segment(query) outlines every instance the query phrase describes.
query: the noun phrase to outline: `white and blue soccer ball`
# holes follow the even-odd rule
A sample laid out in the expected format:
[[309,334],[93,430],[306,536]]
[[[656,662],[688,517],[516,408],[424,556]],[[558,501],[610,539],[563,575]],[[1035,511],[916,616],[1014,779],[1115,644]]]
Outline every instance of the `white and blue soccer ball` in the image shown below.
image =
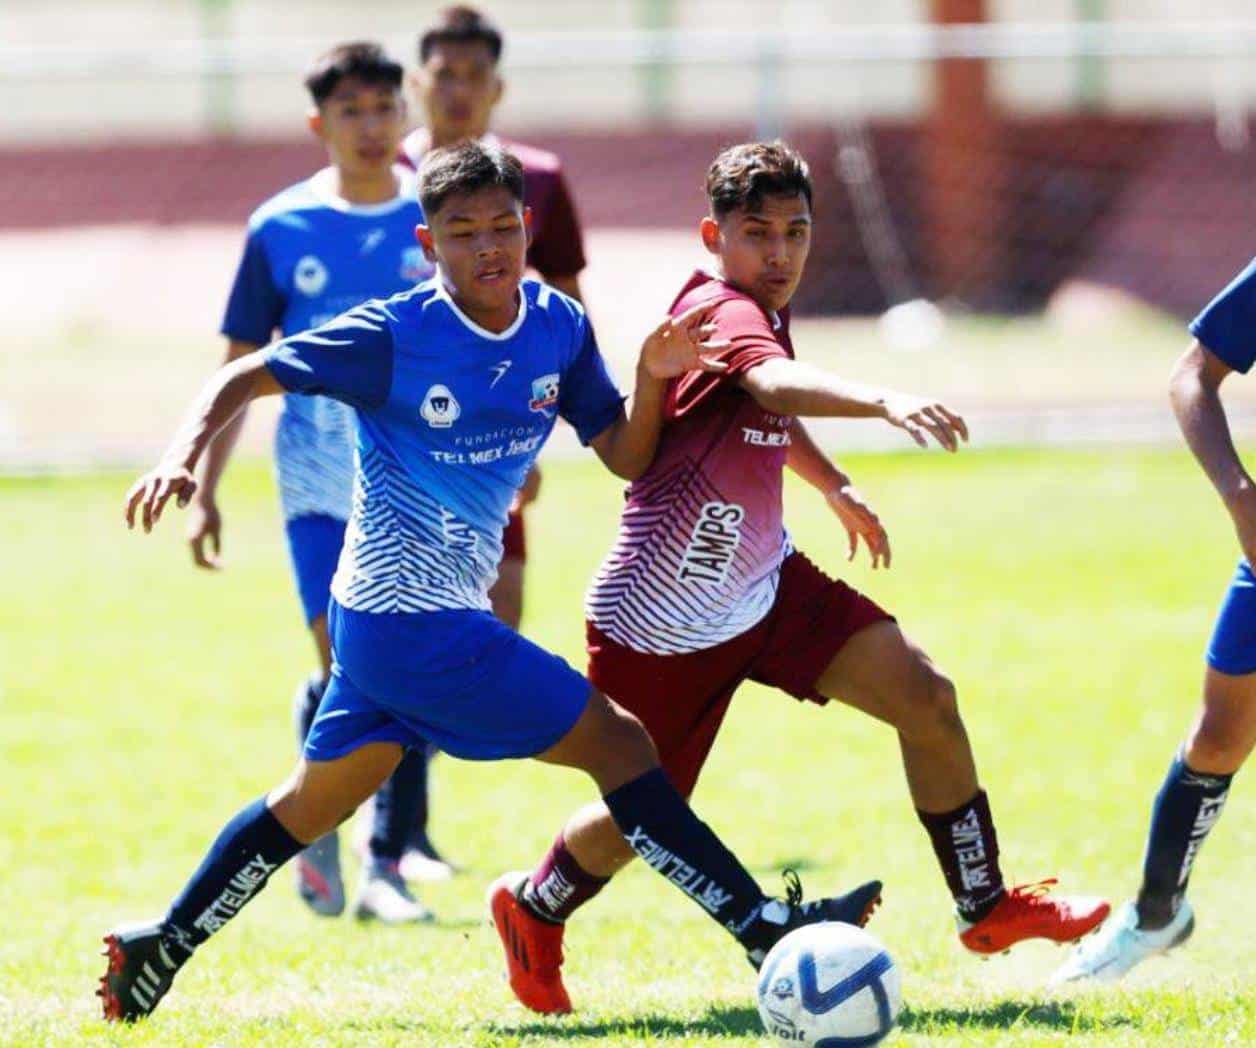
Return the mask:
[[768,953],[761,968],[757,988],[758,1008],[766,1030],[782,1044],[813,1046],[817,1048],[861,1048],[879,1043],[891,1032],[902,1006],[900,973],[886,949],[874,936],[852,925],[828,922],[802,927],[783,937]]

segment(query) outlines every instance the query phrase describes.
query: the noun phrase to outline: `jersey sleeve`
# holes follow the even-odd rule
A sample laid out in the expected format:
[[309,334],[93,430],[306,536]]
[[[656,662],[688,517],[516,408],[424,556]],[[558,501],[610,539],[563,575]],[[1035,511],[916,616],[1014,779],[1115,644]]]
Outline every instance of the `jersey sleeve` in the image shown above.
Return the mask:
[[625,399],[609,375],[592,329],[583,315],[580,322],[582,343],[580,349],[562,377],[560,385],[558,408],[559,415],[574,427],[583,445],[587,445],[620,417]]
[[233,282],[220,332],[229,339],[261,345],[269,344],[276,328],[281,325],[285,304],[282,293],[275,283],[263,241],[259,233],[254,230],[247,238],[243,254]]
[[586,265],[581,228],[572,197],[565,179],[560,170],[552,174],[552,183],[543,215],[543,224],[534,231],[534,239],[529,251],[529,262],[545,279],[574,276],[583,270]]
[[717,327],[712,339],[731,342],[729,347],[713,356],[727,364],[727,370],[718,373],[700,371],[687,373],[675,381],[669,398],[668,411],[672,417],[680,417],[703,405],[725,388],[736,387],[741,376],[764,361],[778,357],[789,358],[791,354],[777,337],[768,318],[758,306],[746,299],[729,299],[717,304],[705,319]]
[[1247,374],[1256,360],[1256,258],[1224,289],[1213,299],[1189,325],[1190,332],[1204,346],[1234,370]]
[[279,341],[266,351],[265,362],[272,375],[288,392],[311,395],[326,395],[360,409],[373,410],[381,407],[388,401],[393,379],[394,345],[387,310],[382,302],[369,302],[346,312],[324,325]]

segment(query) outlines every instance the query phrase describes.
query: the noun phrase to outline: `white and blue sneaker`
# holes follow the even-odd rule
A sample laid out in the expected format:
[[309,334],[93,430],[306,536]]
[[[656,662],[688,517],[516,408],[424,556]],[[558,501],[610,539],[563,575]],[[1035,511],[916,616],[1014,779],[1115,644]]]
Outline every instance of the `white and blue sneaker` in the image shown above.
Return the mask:
[[303,850],[299,855],[295,866],[298,894],[310,909],[319,916],[338,917],[345,909],[345,896],[339,856],[339,839],[337,831],[333,830]]
[[386,924],[426,923],[434,920],[434,914],[411,893],[396,864],[371,861],[364,867],[353,912],[358,920],[378,920]]
[[1189,902],[1183,899],[1173,919],[1163,928],[1152,930],[1139,928],[1137,907],[1133,901],[1127,903],[1093,936],[1081,944],[1069,958],[1051,977],[1050,986],[1086,980],[1111,983],[1119,980],[1140,963],[1153,956],[1165,953],[1185,942],[1192,934],[1195,924],[1194,914]]

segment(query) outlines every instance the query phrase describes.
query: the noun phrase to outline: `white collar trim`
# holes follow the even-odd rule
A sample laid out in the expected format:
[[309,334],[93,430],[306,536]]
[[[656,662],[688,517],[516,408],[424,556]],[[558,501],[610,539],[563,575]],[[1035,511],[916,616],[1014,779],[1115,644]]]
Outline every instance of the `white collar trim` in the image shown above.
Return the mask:
[[334,172],[330,167],[322,169],[309,179],[310,190],[322,205],[341,213],[366,217],[375,217],[389,214],[416,200],[416,181],[412,172],[400,166],[394,166],[393,172],[398,188],[397,195],[390,199],[376,204],[355,204],[336,194],[332,188]]
[[517,315],[508,328],[498,334],[482,327],[469,318],[458,306],[447,288],[443,274],[438,266],[436,288],[437,297],[445,301],[458,320],[476,336],[493,341],[504,341],[513,337],[523,324],[527,311],[527,296],[522,286],[518,289],[519,305]]

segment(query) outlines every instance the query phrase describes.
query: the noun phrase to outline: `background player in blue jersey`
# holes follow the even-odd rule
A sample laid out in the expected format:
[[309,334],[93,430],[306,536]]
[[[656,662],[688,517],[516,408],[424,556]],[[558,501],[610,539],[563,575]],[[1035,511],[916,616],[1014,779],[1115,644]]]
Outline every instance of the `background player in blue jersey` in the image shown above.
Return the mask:
[[[243,256],[232,288],[221,331],[228,338],[227,361],[235,360],[269,343],[277,330],[286,336],[315,327],[369,298],[389,295],[414,285],[432,272],[412,232],[422,220],[412,172],[392,164],[406,126],[401,67],[373,43],[350,43],[333,48],[315,61],[305,81],[314,106],[308,116],[310,130],[326,145],[330,165],[265,202],[250,218]],[[352,408],[330,398],[288,396],[274,438],[277,475],[292,565],[302,606],[318,652],[320,669],[299,687],[294,705],[299,741],[303,743],[331,670],[326,615],[330,586],[351,508],[353,467]],[[424,754],[418,753],[404,763],[374,814],[370,851],[353,910],[360,917],[377,917],[391,923],[429,919],[431,915],[410,893],[397,868],[422,792]],[[217,486],[245,418],[243,411],[208,449],[198,468],[199,487],[191,507],[188,536],[196,564],[209,568],[220,567],[222,519],[216,501]],[[336,832],[306,850],[297,865],[299,895],[319,914],[339,915],[345,904]]]
[[1138,897],[1119,910],[1097,936],[1082,945],[1054,975],[1056,983],[1088,979],[1116,981],[1146,958],[1169,950],[1188,940],[1194,929],[1194,913],[1186,894],[1194,859],[1222,813],[1232,779],[1256,745],[1256,575],[1256,485],[1236,451],[1219,393],[1222,382],[1234,371],[1246,374],[1256,360],[1256,258],[1189,325],[1195,341],[1177,363],[1170,382],[1171,403],[1188,445],[1216,490],[1233,520],[1242,556],[1219,613],[1207,651],[1202,705],[1191,730],[1172,762],[1154,802]]
[[336,825],[392,773],[404,747],[431,741],[453,755],[482,760],[528,757],[587,771],[632,848],[735,936],[755,963],[790,928],[828,918],[863,923],[880,893],[875,881],[843,897],[813,902],[769,899],[709,828],[696,818],[663,773],[648,735],[636,719],[609,701],[564,662],[519,635],[490,613],[488,598],[509,506],[559,415],[617,476],[642,475],[658,446],[666,379],[692,369],[723,367],[702,354],[728,347],[701,340],[711,334],[698,309],[665,321],[643,342],[630,412],[610,380],[583,311],[575,301],[535,281],[522,281],[529,214],[522,206],[523,174],[518,160],[496,148],[470,143],[428,156],[419,178],[427,225],[418,232],[439,274],[412,291],[358,307],[333,322],[227,364],[207,383],[158,466],[138,480],[127,495],[127,520],[150,530],[171,498],[186,504],[195,488],[194,470],[209,440],[253,397],[284,392],[331,395],[357,408],[354,509],[335,578],[329,621],[334,656],[332,676],[297,768],[286,781],[233,817],[162,920],[117,929],[106,937],[109,964],[99,989],[107,1019],[133,1019],[152,1012],[194,950],[238,912],[284,862]]

